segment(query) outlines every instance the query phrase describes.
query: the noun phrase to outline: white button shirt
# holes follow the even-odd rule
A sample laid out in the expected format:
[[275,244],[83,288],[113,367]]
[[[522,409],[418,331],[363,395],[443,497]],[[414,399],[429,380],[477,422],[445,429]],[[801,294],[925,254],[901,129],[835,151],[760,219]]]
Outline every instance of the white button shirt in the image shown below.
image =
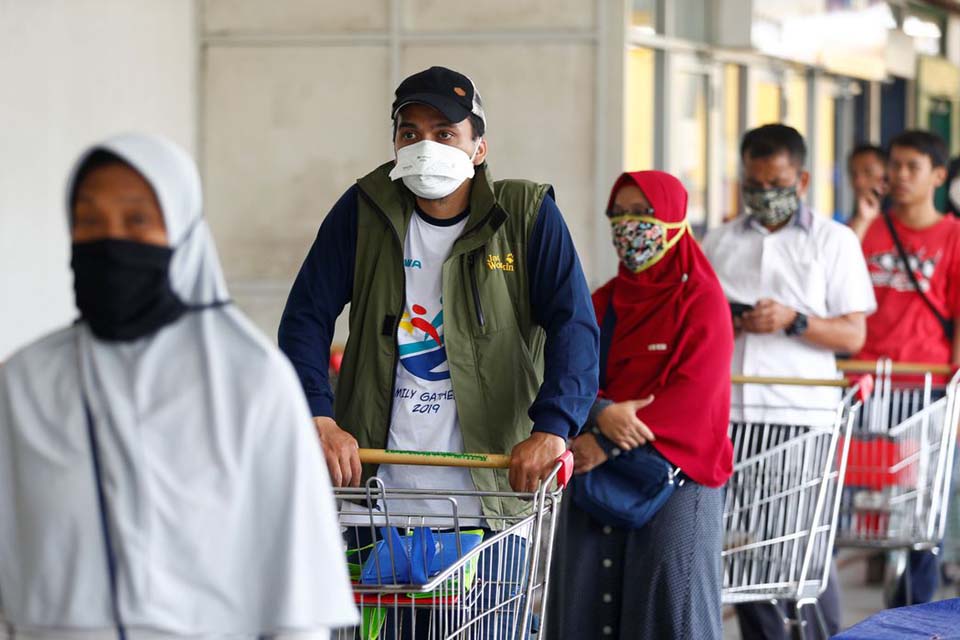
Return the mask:
[[[708,233],[703,242],[703,249],[716,272],[728,301],[752,305],[762,298],[769,298],[808,316],[832,318],[855,312],[872,313],[876,308],[874,293],[860,245],[854,233],[845,226],[812,213],[804,207],[791,223],[773,233],[749,217],[741,216]],[[743,332],[736,338],[732,369],[733,375],[756,375],[813,378],[834,378],[838,375],[834,352],[780,331],[773,334],[754,334]],[[830,424],[840,398],[840,391],[834,388],[757,385],[733,385],[731,419],[792,424]]]

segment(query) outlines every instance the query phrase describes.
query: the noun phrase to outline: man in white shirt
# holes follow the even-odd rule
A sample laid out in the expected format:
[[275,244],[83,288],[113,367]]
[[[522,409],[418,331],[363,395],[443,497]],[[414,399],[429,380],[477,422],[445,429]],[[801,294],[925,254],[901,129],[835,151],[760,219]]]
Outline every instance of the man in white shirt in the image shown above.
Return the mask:
[[[855,234],[847,227],[812,212],[803,202],[811,177],[804,167],[807,146],[795,128],[773,123],[747,132],[742,143],[743,180],[742,191],[745,214],[710,232],[702,246],[715,269],[734,314],[735,344],[732,374],[816,378],[834,378],[837,374],[835,353],[856,353],[866,338],[866,316],[875,310],[876,305],[866,265]],[[731,420],[792,424],[829,424],[840,397],[837,389],[802,387],[739,385],[733,388]],[[762,604],[737,607],[743,638],[786,638],[781,615],[772,606]],[[832,634],[839,630],[839,603],[834,580],[821,600]]]

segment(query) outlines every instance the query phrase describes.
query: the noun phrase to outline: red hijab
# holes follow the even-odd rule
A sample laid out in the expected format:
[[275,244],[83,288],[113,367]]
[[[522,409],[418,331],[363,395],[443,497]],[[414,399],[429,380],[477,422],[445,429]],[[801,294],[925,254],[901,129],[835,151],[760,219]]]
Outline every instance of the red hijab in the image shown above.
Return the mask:
[[[660,262],[637,274],[621,265],[617,276],[593,294],[595,313],[602,328],[607,311],[612,309],[616,320],[606,360],[605,378],[599,396],[618,402],[641,399],[653,393],[655,401],[637,413],[657,437],[652,446],[696,482],[712,487],[722,486],[732,473],[732,447],[728,437],[733,333],[729,307],[716,276],[689,229]],[[652,216],[667,223],[681,222],[686,218],[687,192],[677,178],[657,170],[622,174],[613,187],[608,206],[609,211],[619,190],[627,184],[639,187],[654,210]],[[680,231],[670,229],[667,240]]]

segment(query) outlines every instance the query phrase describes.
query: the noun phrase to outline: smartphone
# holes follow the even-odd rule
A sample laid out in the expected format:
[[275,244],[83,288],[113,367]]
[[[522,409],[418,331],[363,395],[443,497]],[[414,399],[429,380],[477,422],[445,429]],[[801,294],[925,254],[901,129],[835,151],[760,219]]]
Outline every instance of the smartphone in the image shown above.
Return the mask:
[[[891,205],[891,201],[890,197],[887,193],[883,193],[877,189],[871,189],[872,193],[876,199],[879,208],[881,213],[884,213],[888,211]],[[885,184],[885,191],[889,189]]]
[[730,302],[729,304],[733,318],[738,318],[748,311],[752,311],[754,307],[746,304],[734,302]]

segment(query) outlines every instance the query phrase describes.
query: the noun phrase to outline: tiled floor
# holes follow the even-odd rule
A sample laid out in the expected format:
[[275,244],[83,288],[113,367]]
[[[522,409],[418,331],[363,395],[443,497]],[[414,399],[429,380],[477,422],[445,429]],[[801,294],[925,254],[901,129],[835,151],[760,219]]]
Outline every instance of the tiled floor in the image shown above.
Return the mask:
[[[881,585],[865,585],[865,572],[866,564],[861,551],[842,551],[838,558],[842,588],[843,625],[848,627],[883,609],[883,595]],[[732,612],[724,612],[729,616],[724,619],[724,640],[740,640],[741,636]],[[958,597],[957,586],[942,587],[938,593],[938,599]]]

